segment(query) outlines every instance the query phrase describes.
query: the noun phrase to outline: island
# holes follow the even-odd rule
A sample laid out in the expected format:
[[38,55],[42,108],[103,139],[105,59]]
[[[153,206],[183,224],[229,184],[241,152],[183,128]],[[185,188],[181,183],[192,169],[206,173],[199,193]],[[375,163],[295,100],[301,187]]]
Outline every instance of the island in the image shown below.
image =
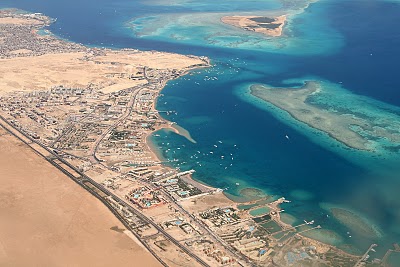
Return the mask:
[[278,37],[282,35],[283,28],[285,24],[286,20],[286,16],[282,15],[274,18],[262,16],[225,16],[221,18],[221,21],[226,24],[230,25],[246,30],[264,34],[265,35],[274,37]]
[[305,262],[312,262],[313,266],[353,266],[358,261],[364,261],[365,257],[348,254],[331,245],[320,242],[315,236],[334,235],[330,230],[323,228],[312,220],[297,223],[282,211],[280,204],[290,202],[283,197],[275,198],[265,195],[257,188],[243,188],[240,192],[242,204],[225,197],[224,190],[205,185],[191,178],[194,170],[183,171],[166,166],[163,159],[158,158],[148,138],[157,130],[167,128],[182,134],[193,142],[188,132],[161,117],[156,108],[156,101],[167,82],[180,77],[195,69],[210,67],[209,59],[205,57],[129,49],[117,50],[89,47],[59,39],[45,28],[55,21],[40,13],[28,13],[18,10],[0,10],[0,179],[2,183],[0,213],[2,217],[1,223],[0,265],[52,265],[58,259],[68,258],[57,265],[106,265],[131,266],[137,264],[144,266],[277,266],[298,266]]

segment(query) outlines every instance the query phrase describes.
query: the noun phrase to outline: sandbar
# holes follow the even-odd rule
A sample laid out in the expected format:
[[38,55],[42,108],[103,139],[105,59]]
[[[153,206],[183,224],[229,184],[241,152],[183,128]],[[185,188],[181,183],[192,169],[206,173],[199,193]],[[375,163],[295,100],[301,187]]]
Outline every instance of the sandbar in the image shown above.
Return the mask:
[[173,124],[172,127],[174,130],[174,132],[184,137],[188,140],[193,143],[197,143],[192,137],[189,131],[182,127],[177,124]]

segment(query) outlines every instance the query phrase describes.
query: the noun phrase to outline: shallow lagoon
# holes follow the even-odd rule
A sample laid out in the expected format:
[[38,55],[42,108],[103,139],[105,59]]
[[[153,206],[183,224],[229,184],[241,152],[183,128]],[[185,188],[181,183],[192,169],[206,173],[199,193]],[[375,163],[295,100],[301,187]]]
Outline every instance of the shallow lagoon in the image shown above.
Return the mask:
[[250,214],[251,215],[255,217],[267,214],[270,212],[270,208],[266,207],[262,207],[260,208],[253,209],[249,212]]

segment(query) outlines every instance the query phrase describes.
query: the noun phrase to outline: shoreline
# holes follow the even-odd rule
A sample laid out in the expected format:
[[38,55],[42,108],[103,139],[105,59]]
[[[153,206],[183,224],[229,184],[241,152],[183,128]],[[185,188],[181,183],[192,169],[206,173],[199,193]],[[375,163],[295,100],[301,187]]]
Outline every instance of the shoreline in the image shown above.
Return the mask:
[[[164,118],[160,115],[160,111],[156,108],[159,96],[165,88],[168,82],[173,80],[171,80],[163,81],[160,89],[157,93],[157,95],[154,100],[151,107],[151,111],[156,113],[157,118],[164,122],[164,124],[151,131],[147,134],[145,138],[147,146],[154,156],[154,158],[160,161],[160,162],[164,160],[158,156],[156,151],[157,149],[150,139],[153,134],[158,131],[163,129],[171,131],[186,138],[191,142],[196,143],[196,141],[191,138],[190,134],[187,130],[180,126],[179,127],[188,133],[183,133],[174,127],[172,122]],[[205,57],[201,57],[206,65],[188,69],[184,72],[178,77],[176,79],[180,78],[188,74],[190,71],[203,68],[207,68],[211,67],[211,63],[209,59]]]
[[267,36],[274,37],[278,37],[282,36],[284,27],[287,21],[287,15],[283,15],[275,17],[253,16],[225,16],[220,19],[222,23],[251,32],[260,33]]
[[[156,112],[158,118],[164,122],[164,124],[152,131],[145,137],[147,146],[151,152],[154,158],[160,162],[164,166],[172,170],[175,169],[169,166],[165,166],[162,162],[169,160],[164,158],[159,154],[159,150],[155,144],[150,140],[152,135],[156,132],[160,130],[165,130],[173,132],[185,138],[189,141],[193,143],[197,143],[191,136],[189,131],[175,123],[168,120],[164,118],[160,115],[159,111],[156,107],[158,99],[160,95],[167,85],[167,80],[163,85],[153,103],[151,110]],[[221,190],[221,189],[214,187],[203,182],[193,178],[192,173],[188,177],[193,181],[202,185],[210,190],[215,192]],[[191,71],[196,69],[207,68],[211,67],[212,65],[209,59],[207,59],[206,66],[204,66],[187,70],[181,75],[177,78],[180,78],[186,75]],[[226,196],[226,194],[221,191],[228,201],[233,201]]]
[[[228,204],[232,203],[235,209],[239,210],[237,206],[243,205],[254,204],[261,201],[266,200],[269,198],[277,197],[274,195],[272,196],[268,195],[260,196],[253,199],[249,199],[245,200],[246,196],[242,196],[230,198],[228,194],[223,190],[219,191],[220,189],[209,185],[205,183],[200,180],[194,179],[191,173],[188,178],[195,182],[200,184],[214,191],[214,193],[220,194],[223,198],[222,202]],[[259,208],[265,206],[269,207],[273,211],[277,211],[277,218],[272,219],[284,229],[291,229],[295,226],[284,222],[279,216],[282,209],[280,206],[286,198],[282,197],[277,200],[261,205],[256,206],[249,210]],[[294,234],[299,235],[305,240],[311,244],[317,244],[322,247],[327,247],[339,253],[342,253],[350,257],[359,257],[359,255],[353,254],[347,252],[342,250],[334,245],[329,244],[313,238],[300,234]],[[167,125],[154,130],[146,137],[146,141],[152,143],[149,139],[153,133],[159,130],[164,129],[170,130],[176,133],[177,130],[170,124],[171,122],[163,118],[157,113],[158,115]],[[150,150],[156,159],[162,162],[161,158],[158,157],[156,150],[158,150],[156,146],[147,144]],[[261,190],[257,188],[243,188],[244,189],[257,190]],[[202,194],[194,197],[208,197]],[[161,164],[169,169],[173,169],[172,167],[166,166],[162,163]],[[240,198],[244,198],[244,201],[239,201]],[[166,85],[159,91],[161,92],[164,89]],[[184,199],[181,201],[186,201],[190,199]],[[260,216],[255,216],[249,215],[255,218]],[[155,111],[159,111],[155,107],[154,108]],[[156,105],[157,101],[155,101],[154,106]],[[184,73],[181,77],[185,75]]]
[[[120,123],[132,114],[137,94],[153,90],[156,96],[159,88],[163,89],[166,82],[185,74],[190,70],[210,65],[207,58],[189,55],[154,51],[141,51],[134,49],[118,49],[90,48],[83,45],[61,39],[53,35],[41,37],[38,30],[48,25],[50,18],[40,13],[30,13],[17,9],[5,9],[0,12],[1,16],[0,24],[9,25],[8,29],[21,28],[23,29],[15,32],[4,31],[5,39],[1,60],[8,71],[4,74],[14,74],[13,67],[19,64],[30,66],[29,61],[41,61],[41,74],[37,74],[37,79],[43,83],[33,88],[26,77],[26,84],[11,85],[4,89],[4,102],[0,111],[7,117],[5,121],[28,138],[39,140],[34,142],[48,151],[61,162],[65,159],[58,153],[64,149],[54,148],[48,140],[54,140],[52,136],[45,132],[46,128],[40,126],[35,132],[16,123],[12,119],[14,114],[9,112],[15,110],[6,108],[3,105],[12,104],[6,101],[7,97],[31,97],[31,101],[44,92],[49,96],[57,91],[65,95],[76,90],[82,98],[93,93],[97,96],[88,100],[96,102],[99,97],[106,95],[101,90],[125,81],[136,81],[120,90],[111,90],[107,95],[131,93],[128,90],[137,90],[130,94],[131,99],[125,102],[121,99],[119,105],[127,107],[119,117],[113,116],[114,121],[105,132],[100,131],[95,138],[89,138],[92,148],[76,149],[71,152],[80,154],[78,155],[69,154],[79,160],[86,156],[79,153],[90,153],[90,158],[85,158],[86,163],[94,164],[96,172],[108,167],[104,164],[105,160],[96,158],[96,153],[99,145],[105,138],[107,134],[118,127]],[[108,211],[115,220],[119,221],[138,239],[139,234],[130,228],[127,217],[133,217],[126,208],[126,214],[115,216],[118,212],[112,208],[121,210],[113,200],[116,194],[107,192],[94,193],[90,189],[99,186],[95,181],[98,177],[90,175],[89,180],[82,183],[83,189],[95,194],[99,194],[100,202],[96,202],[97,206],[108,202]],[[64,64],[71,62],[87,72],[80,72],[79,82],[65,74]],[[75,161],[68,169],[69,161],[59,168],[63,173],[76,178],[71,172],[74,168],[78,168]],[[22,50],[14,47],[19,40],[29,40],[19,45],[30,47],[29,53],[19,53],[14,56],[13,52]],[[151,246],[147,244],[146,251],[151,259],[163,263]],[[102,72],[92,71],[92,76],[88,76],[88,64],[93,63]],[[65,100],[61,104],[56,101],[56,106],[70,107],[75,105]],[[62,80],[43,79],[43,75],[54,77],[62,76]],[[27,76],[36,74],[32,67],[25,69]],[[58,47],[48,46],[47,42],[57,42]],[[80,175],[84,176],[89,172],[79,169]],[[155,86],[145,87],[142,80],[148,80],[147,84]],[[25,25],[36,28],[36,30],[29,29],[25,31]],[[37,112],[39,116],[47,116],[46,112]],[[64,120],[67,114],[61,114],[60,121]],[[25,101],[20,101],[18,105],[20,109]],[[82,101],[79,106],[84,106],[88,101]],[[131,241],[138,241],[127,236],[125,237]],[[145,221],[149,218],[143,219],[138,216],[139,220]],[[86,112],[86,108],[81,108],[81,112]],[[48,83],[44,83],[43,80],[52,80]],[[45,105],[50,107],[51,100]],[[9,80],[16,79],[12,75]],[[193,257],[189,250],[188,256]],[[19,119],[23,122],[23,115]],[[49,67],[50,73],[45,69]],[[71,113],[75,111],[66,109]],[[153,151],[149,146],[148,151]],[[139,242],[144,246],[144,241]],[[32,39],[36,42],[28,42]],[[57,120],[52,124],[58,124]],[[51,134],[57,134],[54,130]],[[145,142],[141,145],[149,145]],[[202,261],[194,257],[200,263]],[[153,82],[158,79],[158,83]],[[109,121],[110,117],[104,121]],[[114,72],[110,73],[111,68]],[[91,88],[92,84],[95,88]]]
[[[200,197],[201,198],[217,194],[221,195],[222,199],[222,203],[231,204],[237,211],[239,205],[244,205],[253,204],[271,197],[276,197],[275,195],[273,196],[267,195],[256,197],[253,199],[248,199],[244,201],[237,201],[241,198],[246,198],[246,196],[235,197],[231,198],[229,196],[225,191],[218,188],[213,187],[205,183],[200,180],[194,179],[192,173],[187,178],[206,187],[213,191],[211,195],[210,192],[206,195],[202,194],[194,197],[195,198]],[[280,197],[279,199],[266,204],[257,206],[252,209],[258,208],[265,206],[269,207],[272,211],[276,211],[277,217],[272,219],[274,221],[284,229],[293,229],[294,225],[289,224],[284,222],[279,216],[282,209],[280,205],[286,201],[284,197]],[[356,258],[360,256],[356,254],[352,254],[341,249],[334,245],[330,244],[324,242],[301,234],[296,233],[295,236],[299,236],[303,239],[311,244],[316,244],[323,248],[327,248],[339,253],[343,254],[347,256]],[[178,130],[173,127],[172,122],[167,120],[160,116],[156,107],[157,100],[159,95],[158,95],[156,99],[153,104],[153,110],[157,112],[157,116],[164,121],[166,125],[160,127],[150,132],[146,138],[146,141],[152,143],[149,139],[153,133],[159,130],[164,129],[170,130],[186,138],[190,141],[186,136],[179,133]],[[150,150],[156,159],[162,162],[155,151],[159,149],[155,147],[157,146],[147,144]],[[261,190],[257,188],[242,188],[244,189],[257,190],[255,191]],[[165,83],[162,88],[159,92],[159,94],[163,91],[167,83]],[[179,77],[179,78],[187,75],[187,71]],[[172,170],[173,168],[160,163],[164,166]],[[188,201],[193,198],[189,198],[187,199],[182,199],[182,201]],[[260,216],[256,216],[249,215],[252,219]],[[190,137],[190,132],[188,132],[188,133]]]
[[[201,65],[187,67],[184,71],[174,78],[162,79],[162,82],[160,82],[159,87],[156,88],[157,90],[155,94],[155,99],[153,99],[152,107],[149,111],[156,111],[157,116],[163,123],[158,127],[158,130],[164,128],[170,129],[174,129],[179,132],[179,130],[173,127],[169,121],[161,117],[156,107],[157,100],[160,94],[165,87],[167,82],[174,79],[181,77],[185,75],[190,71],[194,69],[209,67],[210,63],[205,57],[203,61],[206,65],[199,64]],[[160,160],[162,165],[162,162],[157,154],[155,146],[150,145],[151,141],[148,139],[157,129],[148,132],[145,136],[145,143],[152,155],[152,158]],[[188,178],[200,184],[204,184],[204,186],[212,190],[218,191],[218,189],[214,188],[194,179],[191,176]],[[222,194],[226,200],[232,201],[223,191]],[[278,203],[274,208],[278,210],[281,210],[279,206],[280,203],[276,202]],[[280,219],[279,220],[279,224],[285,225]],[[190,137],[190,133],[187,131],[186,135]],[[236,208],[238,203],[234,202],[237,204],[234,204]],[[173,168],[166,166],[168,168],[174,169]],[[319,243],[320,241],[315,240]],[[142,90],[140,88],[139,92]],[[188,138],[189,142],[191,140]],[[100,143],[102,140],[100,138]],[[292,227],[291,225],[287,227]]]

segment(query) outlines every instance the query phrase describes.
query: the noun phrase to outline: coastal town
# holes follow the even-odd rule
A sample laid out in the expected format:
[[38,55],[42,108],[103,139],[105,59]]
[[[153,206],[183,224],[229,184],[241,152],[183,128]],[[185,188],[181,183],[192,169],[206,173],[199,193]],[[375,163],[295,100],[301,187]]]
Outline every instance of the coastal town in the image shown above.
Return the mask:
[[[287,224],[281,220],[282,204],[290,201],[284,198],[267,197],[243,203],[235,203],[226,197],[222,189],[214,188],[199,183],[192,178],[194,170],[183,171],[166,166],[151,148],[149,139],[158,129],[167,129],[182,134],[156,110],[156,101],[167,82],[178,78],[195,69],[211,67],[210,59],[203,57],[183,56],[152,51],[144,52],[127,49],[118,51],[102,48],[89,48],[59,39],[44,28],[54,21],[40,13],[31,14],[12,10],[0,10],[0,59],[6,81],[0,83],[0,126],[20,140],[103,203],[123,224],[133,238],[144,247],[164,266],[384,266],[391,253],[400,252],[397,243],[382,260],[374,257],[373,246],[363,255],[352,255],[306,236],[307,232],[320,230],[321,226],[312,219],[296,225]],[[45,75],[45,82],[36,81],[33,77],[24,75],[23,64],[25,69],[38,68],[38,75]],[[78,80],[75,75],[85,75],[86,68],[90,68],[86,77]],[[68,59],[65,67],[56,58]],[[21,71],[15,76],[9,74],[16,69]],[[78,71],[68,73],[68,67]]]

